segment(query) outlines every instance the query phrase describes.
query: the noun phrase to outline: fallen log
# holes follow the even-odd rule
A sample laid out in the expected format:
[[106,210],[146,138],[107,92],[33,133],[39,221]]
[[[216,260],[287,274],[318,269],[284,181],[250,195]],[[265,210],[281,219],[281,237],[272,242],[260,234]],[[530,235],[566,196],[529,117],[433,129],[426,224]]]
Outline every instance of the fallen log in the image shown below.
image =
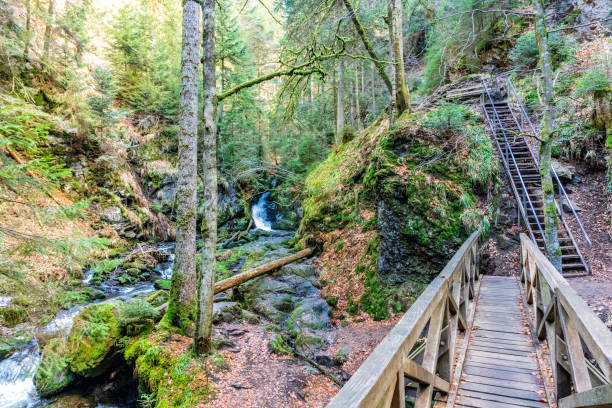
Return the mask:
[[215,283],[214,290],[214,295],[239,285],[249,280],[278,268],[292,262],[310,255],[312,252],[312,248],[308,248],[294,254],[263,265]]
[[[310,247],[291,255],[263,265],[215,283],[214,288],[214,294],[222,292],[237,286],[254,278],[272,271],[297,260],[311,255],[313,251]],[[167,306],[167,302],[155,308],[162,313]]]

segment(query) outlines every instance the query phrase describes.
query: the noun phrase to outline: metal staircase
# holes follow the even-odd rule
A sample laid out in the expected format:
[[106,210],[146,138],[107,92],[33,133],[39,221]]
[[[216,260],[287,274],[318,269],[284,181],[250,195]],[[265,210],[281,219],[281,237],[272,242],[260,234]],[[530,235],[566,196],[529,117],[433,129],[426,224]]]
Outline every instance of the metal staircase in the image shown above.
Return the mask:
[[[484,116],[492,135],[519,207],[518,220],[525,224],[531,238],[545,254],[545,246],[543,198],[537,157],[525,137],[539,135],[529,118],[509,78],[506,82],[506,98],[494,98],[485,81],[482,82],[481,106]],[[553,168],[553,182],[557,191],[556,204],[560,219],[559,226],[559,241],[562,253],[562,272],[565,277],[581,276],[590,273],[591,242],[574,207],[556,173]],[[587,262],[567,223],[571,223],[581,232],[583,247],[589,255]],[[568,208],[570,210],[568,215],[563,210]]]

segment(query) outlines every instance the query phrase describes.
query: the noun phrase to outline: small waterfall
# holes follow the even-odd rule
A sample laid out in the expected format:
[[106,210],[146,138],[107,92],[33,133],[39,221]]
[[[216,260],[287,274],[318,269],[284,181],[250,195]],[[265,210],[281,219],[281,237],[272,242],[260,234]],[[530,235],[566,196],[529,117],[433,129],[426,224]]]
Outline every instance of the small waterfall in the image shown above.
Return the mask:
[[270,206],[272,205],[268,200],[270,193],[266,192],[267,193],[262,194],[256,203],[252,207],[251,214],[252,212],[252,218],[256,228],[260,230],[267,231],[273,231],[272,225],[274,221],[269,219]]

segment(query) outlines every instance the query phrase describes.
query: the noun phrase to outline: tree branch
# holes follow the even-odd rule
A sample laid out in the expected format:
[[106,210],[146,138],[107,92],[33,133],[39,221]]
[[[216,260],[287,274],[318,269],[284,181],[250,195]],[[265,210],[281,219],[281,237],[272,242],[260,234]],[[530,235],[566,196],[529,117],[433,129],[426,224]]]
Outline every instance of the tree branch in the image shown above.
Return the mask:
[[385,71],[382,63],[378,62],[380,60],[377,55],[367,37],[364,29],[350,1],[351,0],[343,0],[346,7],[357,32],[361,39],[365,48],[372,59],[379,73],[389,92],[392,93],[392,86],[391,81]]

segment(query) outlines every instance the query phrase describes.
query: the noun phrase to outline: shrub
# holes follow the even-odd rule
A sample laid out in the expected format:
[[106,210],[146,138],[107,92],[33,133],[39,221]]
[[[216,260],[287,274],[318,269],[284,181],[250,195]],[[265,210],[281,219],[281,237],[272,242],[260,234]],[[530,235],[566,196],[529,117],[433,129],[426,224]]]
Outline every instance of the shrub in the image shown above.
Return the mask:
[[[526,66],[534,66],[538,63],[539,51],[535,35],[535,31],[531,30],[522,34],[517,40],[515,46],[509,53],[511,60],[516,64]],[[560,33],[554,33],[548,36],[548,41],[550,53],[552,68],[555,69],[563,62],[569,60],[573,53],[573,47],[567,42],[565,37]]]
[[607,76],[605,71],[600,69],[591,69],[584,72],[583,76],[577,81],[575,91],[578,96],[590,95],[601,96],[612,91],[612,81]]
[[450,103],[444,103],[441,107],[429,112],[423,123],[426,127],[450,130],[460,130],[464,128],[466,121],[474,114],[471,110],[464,106]]

